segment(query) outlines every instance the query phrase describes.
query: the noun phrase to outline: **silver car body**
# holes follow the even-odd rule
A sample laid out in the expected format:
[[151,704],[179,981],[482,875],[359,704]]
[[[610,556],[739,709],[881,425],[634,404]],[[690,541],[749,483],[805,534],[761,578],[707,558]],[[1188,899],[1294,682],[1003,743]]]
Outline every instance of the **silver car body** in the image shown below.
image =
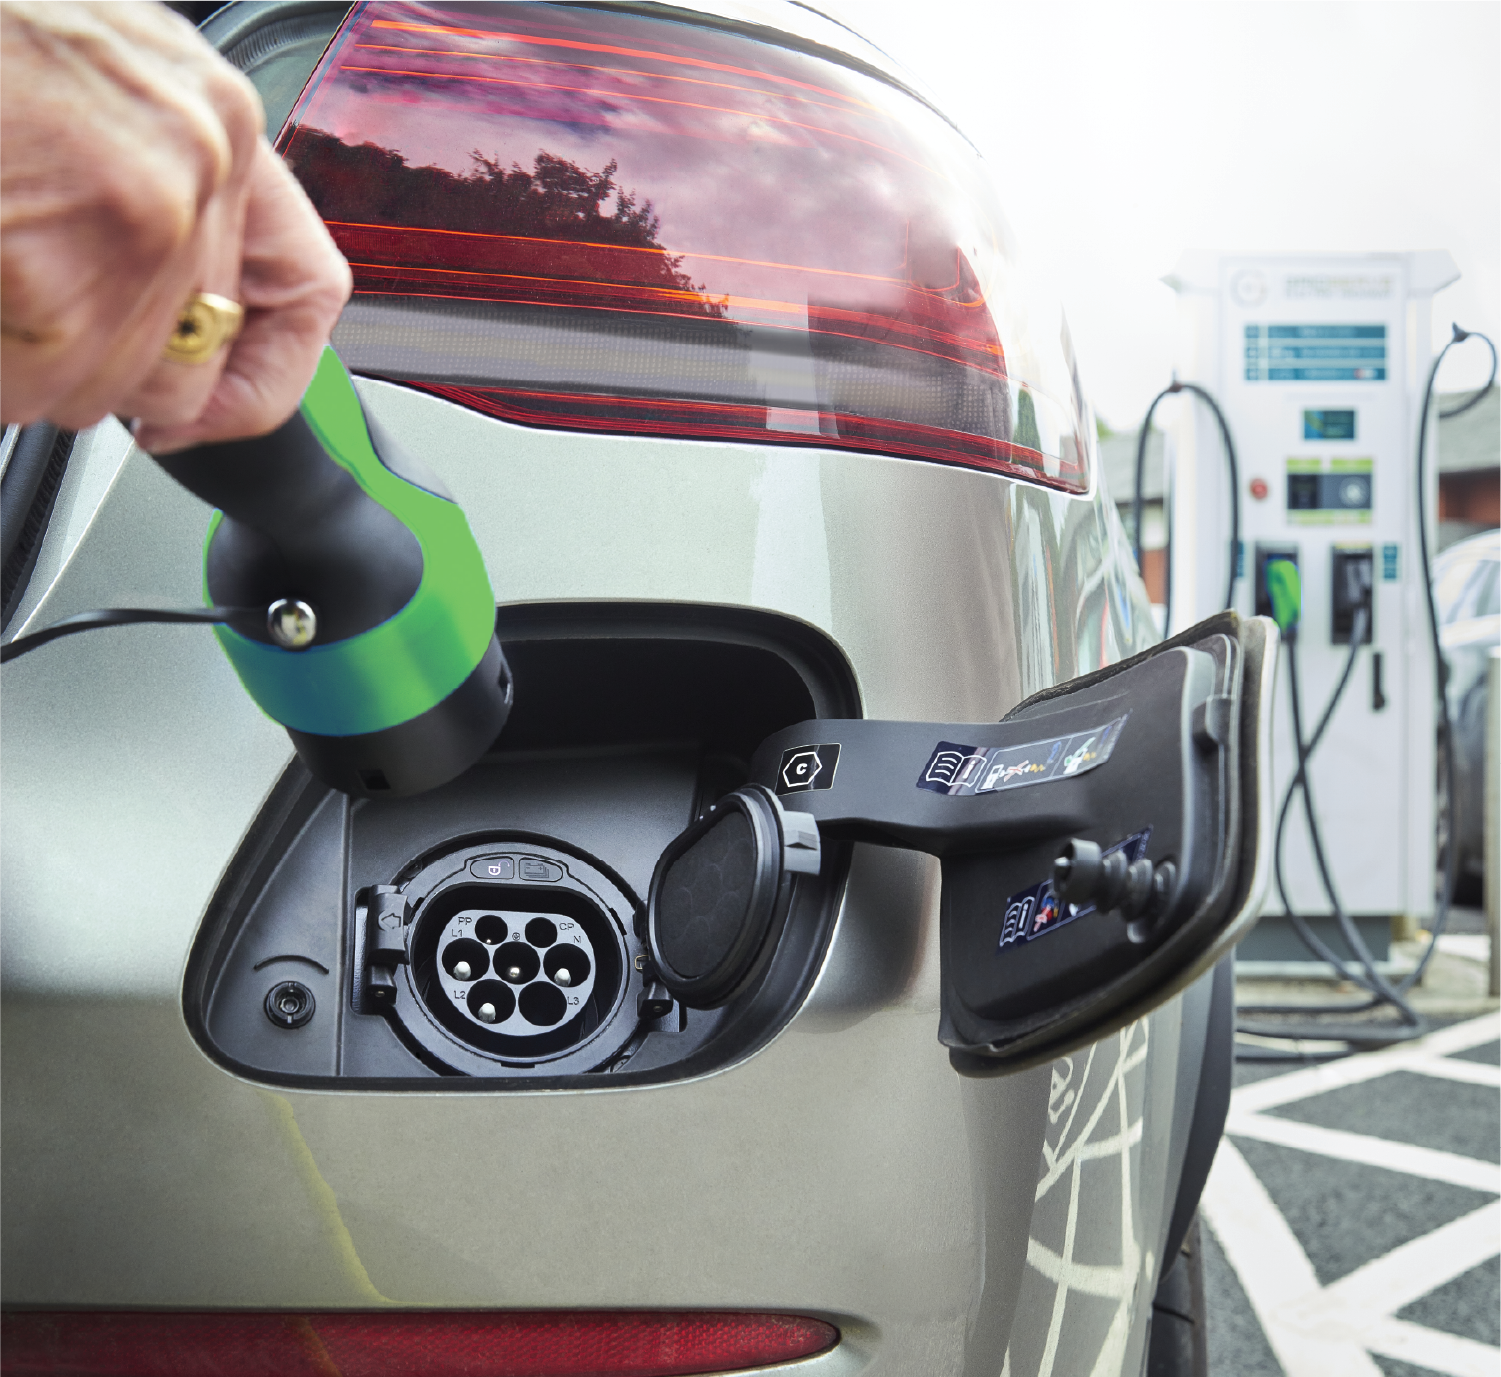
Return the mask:
[[[292,754],[284,732],[257,711],[206,631],[140,626],[65,640],[6,669],[4,713],[4,1302],[23,1307],[739,1307],[820,1315],[839,1326],[841,1343],[794,1368],[814,1374],[1134,1374],[1143,1368],[1148,1317],[1185,1155],[1204,1053],[1210,989],[1205,979],[1146,1019],[1055,1064],[992,1080],[956,1076],[935,1036],[939,1008],[938,863],[915,854],[858,846],[833,936],[811,997],[763,1050],[710,1076],[648,1087],[471,1093],[290,1090],[239,1078],[206,1056],[184,1022],[183,981],[189,951],[222,872]],[[812,624],[849,657],[867,716],[944,721],[995,720],[1030,693],[1140,650],[1157,638],[1114,506],[1098,481],[1078,497],[971,470],[842,451],[568,433],[511,425],[394,385],[361,380],[366,407],[439,475],[467,512],[502,603],[621,600],[755,607]],[[15,631],[96,606],[194,604],[206,512],[108,422],[81,437]]]

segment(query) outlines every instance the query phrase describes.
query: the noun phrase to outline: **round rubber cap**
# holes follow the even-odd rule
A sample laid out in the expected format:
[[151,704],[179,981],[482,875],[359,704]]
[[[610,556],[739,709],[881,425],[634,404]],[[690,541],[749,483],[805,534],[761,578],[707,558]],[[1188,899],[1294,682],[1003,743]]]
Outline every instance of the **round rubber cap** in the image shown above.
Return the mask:
[[656,868],[648,905],[648,942],[661,980],[673,994],[692,1007],[711,1007],[730,998],[753,968],[775,914],[781,878],[781,829],[775,804],[758,788],[747,788],[728,795],[707,815],[669,844]]

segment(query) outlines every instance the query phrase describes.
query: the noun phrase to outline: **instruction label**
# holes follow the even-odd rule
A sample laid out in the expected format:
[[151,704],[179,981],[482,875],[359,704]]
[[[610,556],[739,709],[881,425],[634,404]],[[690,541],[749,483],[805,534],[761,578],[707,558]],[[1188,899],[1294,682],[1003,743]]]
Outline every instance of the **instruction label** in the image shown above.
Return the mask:
[[918,788],[949,796],[969,796],[1017,788],[1082,774],[1103,764],[1111,755],[1128,716],[1124,715],[1095,729],[1014,746],[984,748],[946,741],[937,742],[917,782]]

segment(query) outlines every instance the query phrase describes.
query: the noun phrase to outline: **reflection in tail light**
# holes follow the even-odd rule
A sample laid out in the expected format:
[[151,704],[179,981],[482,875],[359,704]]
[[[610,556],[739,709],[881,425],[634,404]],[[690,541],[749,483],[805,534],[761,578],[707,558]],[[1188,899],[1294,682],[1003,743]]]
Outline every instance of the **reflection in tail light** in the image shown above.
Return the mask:
[[278,143],[353,266],[357,288],[334,339],[355,370],[399,380],[508,420],[548,427],[820,445],[958,463],[1082,492],[1088,485],[1088,430],[1062,318],[1027,302],[989,176],[967,144],[916,98],[856,68],[745,33],[593,7],[386,4],[355,7],[313,76]]
[[797,1316],[727,1312],[533,1312],[180,1313],[122,1312],[12,1312],[0,1327],[0,1371],[7,1377],[65,1373],[93,1377],[390,1377],[403,1372],[438,1377],[675,1377],[680,1374],[708,1374],[795,1360],[824,1350],[838,1341],[838,1331],[822,1321]]

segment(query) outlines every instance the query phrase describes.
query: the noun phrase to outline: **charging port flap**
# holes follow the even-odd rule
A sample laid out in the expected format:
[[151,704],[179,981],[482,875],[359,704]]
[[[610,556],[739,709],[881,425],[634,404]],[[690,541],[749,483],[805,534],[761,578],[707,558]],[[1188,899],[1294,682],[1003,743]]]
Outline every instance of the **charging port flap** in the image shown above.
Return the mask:
[[1135,658],[1033,696],[997,724],[814,720],[777,732],[758,748],[751,774],[787,807],[811,816],[823,837],[918,849],[942,859],[941,945],[943,1001],[939,1036],[960,1072],[987,1075],[1041,1063],[1108,1034],[1161,1004],[1217,961],[1254,921],[1266,883],[1269,723],[1277,631],[1272,621],[1225,612]]

